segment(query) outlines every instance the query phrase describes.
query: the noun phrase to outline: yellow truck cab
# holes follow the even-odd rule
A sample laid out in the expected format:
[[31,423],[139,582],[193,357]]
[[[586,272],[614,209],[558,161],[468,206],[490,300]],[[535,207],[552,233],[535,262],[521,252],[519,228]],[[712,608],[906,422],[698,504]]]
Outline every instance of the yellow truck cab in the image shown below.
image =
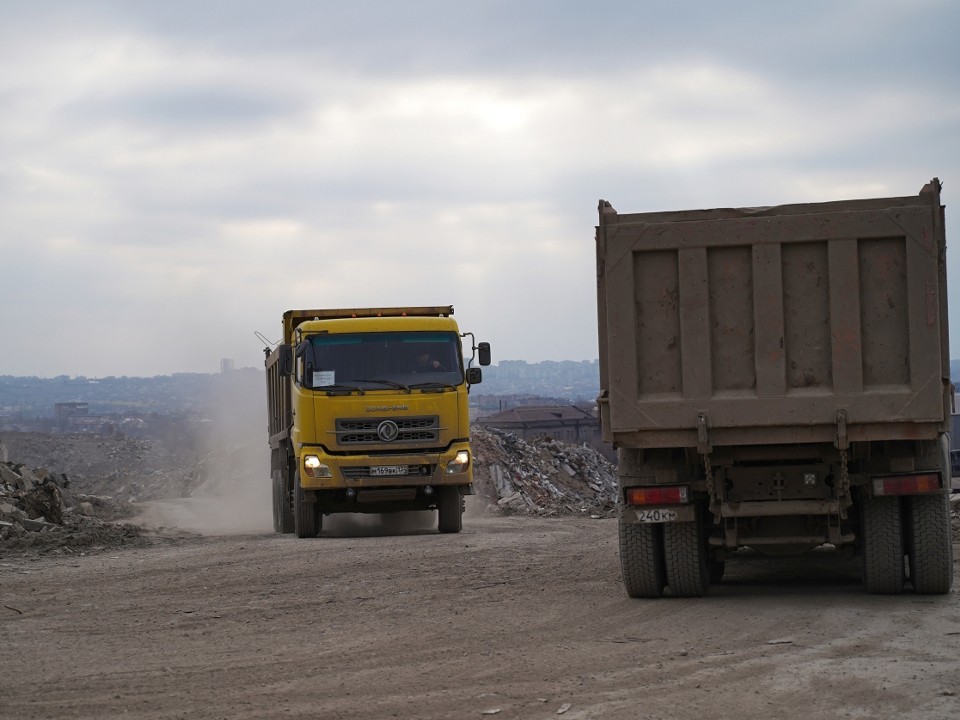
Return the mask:
[[[283,341],[274,349],[265,349],[274,528],[281,533],[295,532],[299,538],[316,536],[321,530],[323,516],[335,513],[377,513],[437,509],[439,532],[454,533],[462,529],[463,495],[472,494],[472,458],[469,440],[468,390],[483,379],[480,367],[471,367],[475,358],[480,365],[490,365],[489,343],[474,344],[472,334],[460,332],[450,306],[422,307],[290,310],[283,314]],[[465,367],[462,338],[470,337],[470,357]]]

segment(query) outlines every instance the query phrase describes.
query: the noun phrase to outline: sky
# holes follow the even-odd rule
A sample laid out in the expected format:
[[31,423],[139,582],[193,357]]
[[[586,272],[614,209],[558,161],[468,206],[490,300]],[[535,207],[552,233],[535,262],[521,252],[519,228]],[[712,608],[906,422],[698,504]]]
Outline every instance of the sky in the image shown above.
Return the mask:
[[[594,360],[597,356],[594,228],[601,197],[623,212],[754,206],[916,194],[934,176],[942,180],[948,243],[960,226],[960,8],[954,0],[809,0],[803,3],[521,0],[371,1],[0,0],[0,375],[142,376],[218,371],[223,357],[242,367],[263,367],[263,344],[254,333],[278,342],[283,311],[294,308],[453,304],[461,329],[491,343],[494,360]],[[951,357],[960,357],[960,279],[950,287]],[[959,277],[960,253],[948,254],[949,275]]]

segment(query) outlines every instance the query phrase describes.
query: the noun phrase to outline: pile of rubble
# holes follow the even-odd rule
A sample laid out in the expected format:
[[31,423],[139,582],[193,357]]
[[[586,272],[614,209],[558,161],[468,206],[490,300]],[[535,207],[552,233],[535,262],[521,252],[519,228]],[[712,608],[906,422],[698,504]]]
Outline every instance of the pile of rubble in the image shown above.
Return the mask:
[[20,463],[0,462],[0,550],[53,549],[58,552],[81,552],[85,549],[127,546],[142,540],[142,532],[139,527],[113,521],[131,514],[133,507],[131,503],[113,498],[72,492],[69,478],[63,474],[53,473],[41,468],[31,469]]
[[193,451],[176,453],[168,449],[163,443],[149,439],[125,437],[106,437],[89,434],[53,434],[28,432],[24,433],[5,433],[1,440],[9,457],[0,456],[2,460],[14,459],[25,466],[50,468],[69,473],[73,487],[89,494],[110,496],[119,500],[133,502],[184,497],[198,481]]
[[474,477],[477,494],[491,507],[505,514],[523,514],[543,516],[570,516],[611,517],[616,514],[617,496],[617,469],[598,451],[587,445],[573,445],[547,438],[524,440],[511,433],[494,429],[475,428],[471,429],[474,457]]
[[[119,521],[134,516],[139,502],[237,491],[235,470],[224,482],[222,467],[248,466],[265,465],[265,452],[247,458],[242,448],[226,451],[225,447],[193,459],[175,456],[150,440],[22,433],[6,435],[0,446],[0,551],[31,549],[36,551],[79,552],[95,548],[147,542],[142,529]],[[616,468],[592,447],[572,445],[551,439],[523,440],[508,432],[477,428],[473,429],[476,497],[488,511],[505,514],[608,517],[616,512]]]

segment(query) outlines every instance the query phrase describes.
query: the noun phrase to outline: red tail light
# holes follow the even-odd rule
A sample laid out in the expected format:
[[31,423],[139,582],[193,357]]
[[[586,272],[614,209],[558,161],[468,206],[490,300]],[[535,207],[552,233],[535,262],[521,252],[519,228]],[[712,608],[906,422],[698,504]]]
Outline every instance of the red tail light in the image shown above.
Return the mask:
[[908,495],[940,492],[942,488],[940,475],[936,473],[929,473],[916,475],[873,478],[874,496],[880,496]]
[[625,497],[627,505],[671,505],[688,503],[688,486],[669,486],[667,487],[638,487],[626,488]]

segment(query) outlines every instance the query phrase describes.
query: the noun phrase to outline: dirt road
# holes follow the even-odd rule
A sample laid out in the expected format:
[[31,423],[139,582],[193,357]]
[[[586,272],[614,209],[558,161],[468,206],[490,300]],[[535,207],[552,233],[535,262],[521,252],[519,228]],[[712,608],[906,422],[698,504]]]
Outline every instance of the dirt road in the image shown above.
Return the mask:
[[313,541],[263,534],[198,537],[176,530],[155,546],[72,557],[8,557],[0,561],[0,718],[483,718],[853,718],[960,718],[960,582],[949,596],[869,596],[862,592],[854,563],[834,557],[803,558],[775,565],[765,561],[731,561],[724,582],[703,600],[628,600],[620,584],[615,520],[503,518],[468,518],[460,535],[439,535],[427,529],[334,528]]

